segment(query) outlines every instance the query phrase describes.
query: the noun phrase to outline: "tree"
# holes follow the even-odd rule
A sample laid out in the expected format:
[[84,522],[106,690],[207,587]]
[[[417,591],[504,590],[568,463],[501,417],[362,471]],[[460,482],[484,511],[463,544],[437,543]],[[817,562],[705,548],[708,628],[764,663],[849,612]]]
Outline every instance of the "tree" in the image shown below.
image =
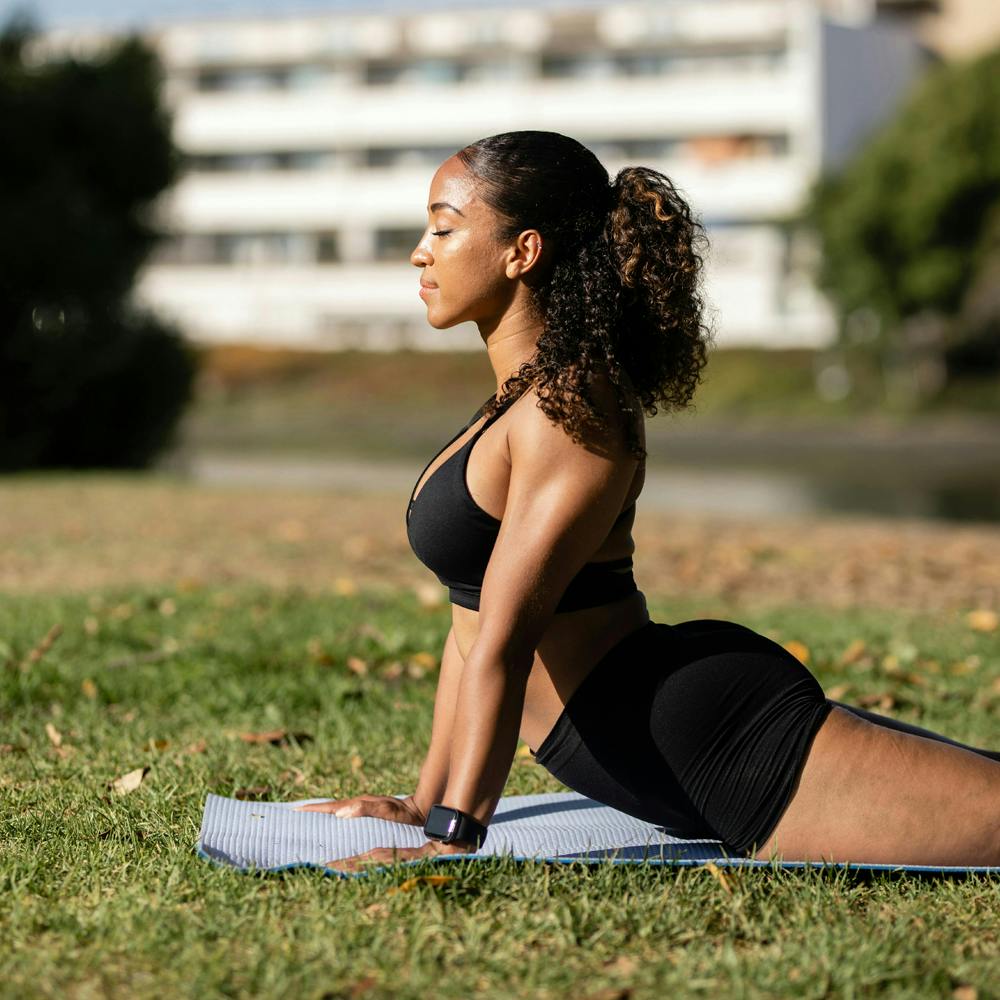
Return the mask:
[[1000,259],[1000,48],[972,61],[943,64],[922,80],[893,120],[875,135],[838,174],[821,178],[814,187],[804,216],[818,234],[822,250],[818,282],[835,305],[844,343],[867,343],[891,372],[903,370],[916,394],[930,394],[951,375],[1000,370],[1000,300],[995,291]]
[[131,305],[128,297],[137,271],[159,237],[151,221],[151,203],[176,177],[179,159],[170,137],[170,121],[160,103],[161,70],[154,53],[135,37],[124,39],[92,62],[63,59],[35,65],[25,58],[33,30],[22,20],[14,20],[0,34],[0,246],[0,470],[39,467],[144,467],[167,445],[192,388],[196,361],[177,331]]

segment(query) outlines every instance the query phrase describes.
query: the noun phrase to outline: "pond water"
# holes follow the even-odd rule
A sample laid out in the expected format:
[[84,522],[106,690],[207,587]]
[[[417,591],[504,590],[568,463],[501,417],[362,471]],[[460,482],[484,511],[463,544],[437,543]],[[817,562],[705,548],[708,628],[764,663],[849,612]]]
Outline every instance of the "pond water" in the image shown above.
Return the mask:
[[[977,454],[962,464],[951,460],[915,463],[888,456],[857,456],[851,461],[806,461],[767,466],[715,460],[712,465],[649,460],[640,504],[648,509],[736,516],[768,516],[843,513],[965,521],[1000,521],[1000,460]],[[399,493],[402,509],[426,459],[375,461],[353,458],[317,458],[272,454],[195,453],[170,463],[169,469],[199,483],[284,488],[347,490],[353,492]]]

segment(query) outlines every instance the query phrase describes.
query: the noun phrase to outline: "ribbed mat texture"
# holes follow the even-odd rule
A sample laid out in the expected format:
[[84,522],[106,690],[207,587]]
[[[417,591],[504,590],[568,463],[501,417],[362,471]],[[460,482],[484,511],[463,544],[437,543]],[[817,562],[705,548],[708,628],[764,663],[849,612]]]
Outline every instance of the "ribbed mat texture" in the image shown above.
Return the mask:
[[[487,841],[475,855],[444,855],[434,860],[443,862],[465,857],[512,856],[520,860],[643,862],[689,866],[712,861],[723,867],[771,867],[770,862],[725,857],[717,841],[684,839],[573,792],[502,797],[490,825]],[[210,794],[206,800],[197,852],[206,859],[242,870],[281,870],[298,867],[320,867],[374,848],[419,846],[425,839],[419,827],[370,818],[341,819],[326,813],[296,812],[294,806],[323,800],[312,799],[286,803],[241,801]],[[872,864],[848,867],[869,870],[905,870],[930,873],[1000,872],[1000,868],[952,868]],[[781,867],[800,868],[806,864],[791,861]],[[326,870],[342,876],[334,865]]]

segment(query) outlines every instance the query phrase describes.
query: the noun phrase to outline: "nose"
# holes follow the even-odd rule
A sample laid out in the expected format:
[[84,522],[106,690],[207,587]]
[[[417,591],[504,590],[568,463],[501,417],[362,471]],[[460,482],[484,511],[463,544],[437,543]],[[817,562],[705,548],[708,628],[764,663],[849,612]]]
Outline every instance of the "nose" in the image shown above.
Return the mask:
[[433,263],[433,258],[423,236],[410,255],[410,262],[415,266],[420,267],[424,267]]

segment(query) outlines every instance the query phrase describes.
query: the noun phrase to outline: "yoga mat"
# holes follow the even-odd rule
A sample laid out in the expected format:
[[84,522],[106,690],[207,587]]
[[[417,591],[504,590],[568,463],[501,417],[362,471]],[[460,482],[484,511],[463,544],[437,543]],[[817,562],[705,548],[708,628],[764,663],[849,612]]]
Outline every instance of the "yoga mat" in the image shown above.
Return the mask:
[[[661,827],[634,818],[575,792],[502,797],[490,824],[488,838],[480,850],[471,854],[437,856],[435,862],[509,855],[518,860],[599,863],[643,863],[677,866],[697,866],[712,862],[720,867],[771,868],[772,862],[725,856],[718,841],[684,839]],[[256,802],[235,800],[211,794],[207,797],[197,849],[202,858],[246,872],[250,870],[281,871],[296,868],[322,868],[331,875],[363,877],[368,872],[350,873],[324,866],[326,862],[353,856],[375,847],[414,847],[426,842],[420,827],[371,818],[343,819],[327,813],[296,812],[294,806],[325,800],[311,799],[289,802]],[[953,867],[876,864],[817,864],[806,862],[784,862],[782,868],[826,867],[870,871],[907,871],[931,874],[1000,873],[1000,867]]]

